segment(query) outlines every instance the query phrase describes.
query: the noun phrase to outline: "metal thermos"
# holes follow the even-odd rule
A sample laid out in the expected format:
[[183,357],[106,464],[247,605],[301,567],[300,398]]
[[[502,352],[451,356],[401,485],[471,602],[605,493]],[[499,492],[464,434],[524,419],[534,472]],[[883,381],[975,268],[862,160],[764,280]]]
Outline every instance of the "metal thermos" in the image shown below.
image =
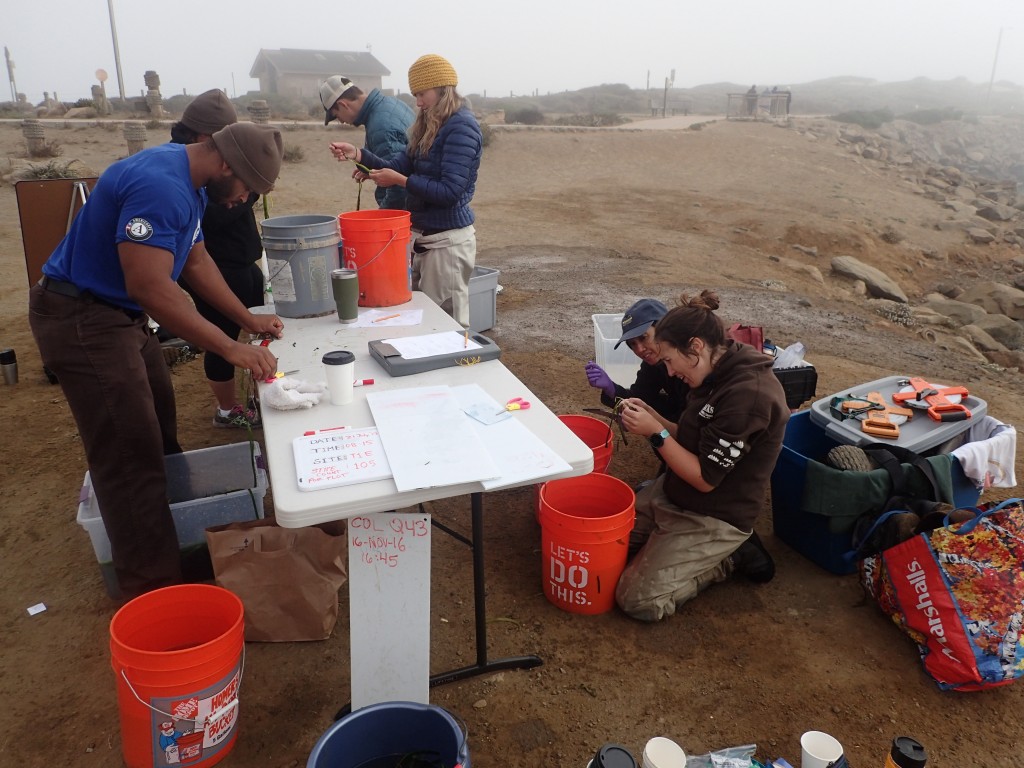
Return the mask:
[[893,739],[891,750],[884,764],[885,768],[925,768],[927,760],[927,754],[925,748],[913,738],[902,736]]
[[18,383],[18,371],[16,355],[15,351],[10,348],[0,350],[0,369],[2,367],[4,383],[10,385]]

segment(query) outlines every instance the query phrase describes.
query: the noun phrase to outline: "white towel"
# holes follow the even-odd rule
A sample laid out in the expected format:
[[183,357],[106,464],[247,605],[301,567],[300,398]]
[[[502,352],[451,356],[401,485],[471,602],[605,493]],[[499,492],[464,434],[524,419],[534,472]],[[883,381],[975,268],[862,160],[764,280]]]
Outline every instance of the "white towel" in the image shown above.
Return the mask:
[[980,489],[995,487],[1007,488],[1016,486],[1015,469],[1016,441],[1016,432],[1015,428],[987,415],[969,428],[967,436],[967,442],[951,451],[951,455],[957,458],[966,476]]

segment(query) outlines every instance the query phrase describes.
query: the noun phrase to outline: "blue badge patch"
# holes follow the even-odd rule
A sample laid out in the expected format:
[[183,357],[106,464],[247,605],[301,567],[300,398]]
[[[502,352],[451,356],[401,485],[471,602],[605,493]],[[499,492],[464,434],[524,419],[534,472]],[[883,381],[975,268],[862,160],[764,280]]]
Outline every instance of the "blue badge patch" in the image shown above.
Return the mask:
[[133,241],[141,242],[149,239],[153,234],[153,227],[148,221],[142,218],[133,218],[126,224],[126,235]]

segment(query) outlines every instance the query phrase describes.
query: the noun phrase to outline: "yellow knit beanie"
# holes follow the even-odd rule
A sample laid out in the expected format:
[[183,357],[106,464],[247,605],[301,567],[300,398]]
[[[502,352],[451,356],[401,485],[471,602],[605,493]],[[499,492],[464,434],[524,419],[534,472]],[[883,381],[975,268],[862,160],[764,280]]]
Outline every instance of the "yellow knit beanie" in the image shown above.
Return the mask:
[[409,70],[408,74],[410,93],[414,94],[442,86],[457,86],[458,82],[456,71],[447,60],[437,54],[427,54],[416,60]]

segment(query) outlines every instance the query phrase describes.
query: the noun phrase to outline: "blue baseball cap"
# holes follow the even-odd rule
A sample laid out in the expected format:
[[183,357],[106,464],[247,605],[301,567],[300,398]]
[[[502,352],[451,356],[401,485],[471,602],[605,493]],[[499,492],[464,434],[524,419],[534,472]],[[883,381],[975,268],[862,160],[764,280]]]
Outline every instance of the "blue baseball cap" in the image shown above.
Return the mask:
[[612,349],[614,349],[624,342],[642,335],[659,320],[667,314],[668,310],[664,304],[654,299],[645,298],[638,301],[629,307],[621,320],[622,334]]

